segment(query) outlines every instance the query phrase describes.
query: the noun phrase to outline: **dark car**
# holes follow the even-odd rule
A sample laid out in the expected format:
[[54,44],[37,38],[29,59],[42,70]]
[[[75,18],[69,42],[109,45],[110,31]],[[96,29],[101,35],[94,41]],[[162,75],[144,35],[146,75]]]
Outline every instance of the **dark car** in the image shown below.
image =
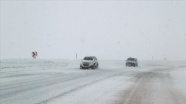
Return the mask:
[[138,65],[138,63],[137,58],[133,58],[129,57],[126,61],[126,66],[129,67],[127,66],[131,67],[129,66],[137,67]]

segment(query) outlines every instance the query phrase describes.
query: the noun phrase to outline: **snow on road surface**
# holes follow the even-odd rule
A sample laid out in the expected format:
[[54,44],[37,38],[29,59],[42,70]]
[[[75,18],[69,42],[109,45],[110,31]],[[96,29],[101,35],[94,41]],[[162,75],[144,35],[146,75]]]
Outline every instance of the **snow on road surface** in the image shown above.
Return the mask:
[[100,60],[99,63],[100,64],[99,68],[94,70],[90,69],[79,69],[79,60],[15,60],[1,60],[0,71],[0,103],[3,104],[186,104],[186,62],[175,62],[153,61],[143,61],[139,62],[139,67],[125,67],[125,61],[121,60]]

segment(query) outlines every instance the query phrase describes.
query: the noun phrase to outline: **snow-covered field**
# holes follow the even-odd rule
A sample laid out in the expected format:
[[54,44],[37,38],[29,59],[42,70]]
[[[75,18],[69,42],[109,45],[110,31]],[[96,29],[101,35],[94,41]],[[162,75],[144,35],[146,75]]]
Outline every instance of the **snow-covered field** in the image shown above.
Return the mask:
[[99,60],[99,68],[94,70],[90,69],[79,69],[80,60],[31,60],[26,59],[22,60],[1,60],[0,67],[0,103],[3,104],[186,104],[186,61],[139,61],[139,67],[125,67],[125,60]]

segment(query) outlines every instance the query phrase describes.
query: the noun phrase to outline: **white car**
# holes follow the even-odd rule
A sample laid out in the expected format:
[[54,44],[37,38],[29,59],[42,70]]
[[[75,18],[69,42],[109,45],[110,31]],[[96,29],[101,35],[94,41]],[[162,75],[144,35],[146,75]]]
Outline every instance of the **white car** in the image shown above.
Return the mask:
[[80,65],[80,69],[87,68],[87,69],[90,68],[94,69],[98,67],[99,64],[97,58],[94,56],[87,56],[82,59],[84,60],[81,60]]

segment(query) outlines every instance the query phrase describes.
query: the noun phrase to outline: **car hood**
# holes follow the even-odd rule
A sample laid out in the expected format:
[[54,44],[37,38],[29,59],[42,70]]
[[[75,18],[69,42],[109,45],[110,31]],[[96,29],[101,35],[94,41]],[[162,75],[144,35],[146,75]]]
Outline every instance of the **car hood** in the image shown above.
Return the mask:
[[82,62],[94,62],[91,60],[82,60]]

